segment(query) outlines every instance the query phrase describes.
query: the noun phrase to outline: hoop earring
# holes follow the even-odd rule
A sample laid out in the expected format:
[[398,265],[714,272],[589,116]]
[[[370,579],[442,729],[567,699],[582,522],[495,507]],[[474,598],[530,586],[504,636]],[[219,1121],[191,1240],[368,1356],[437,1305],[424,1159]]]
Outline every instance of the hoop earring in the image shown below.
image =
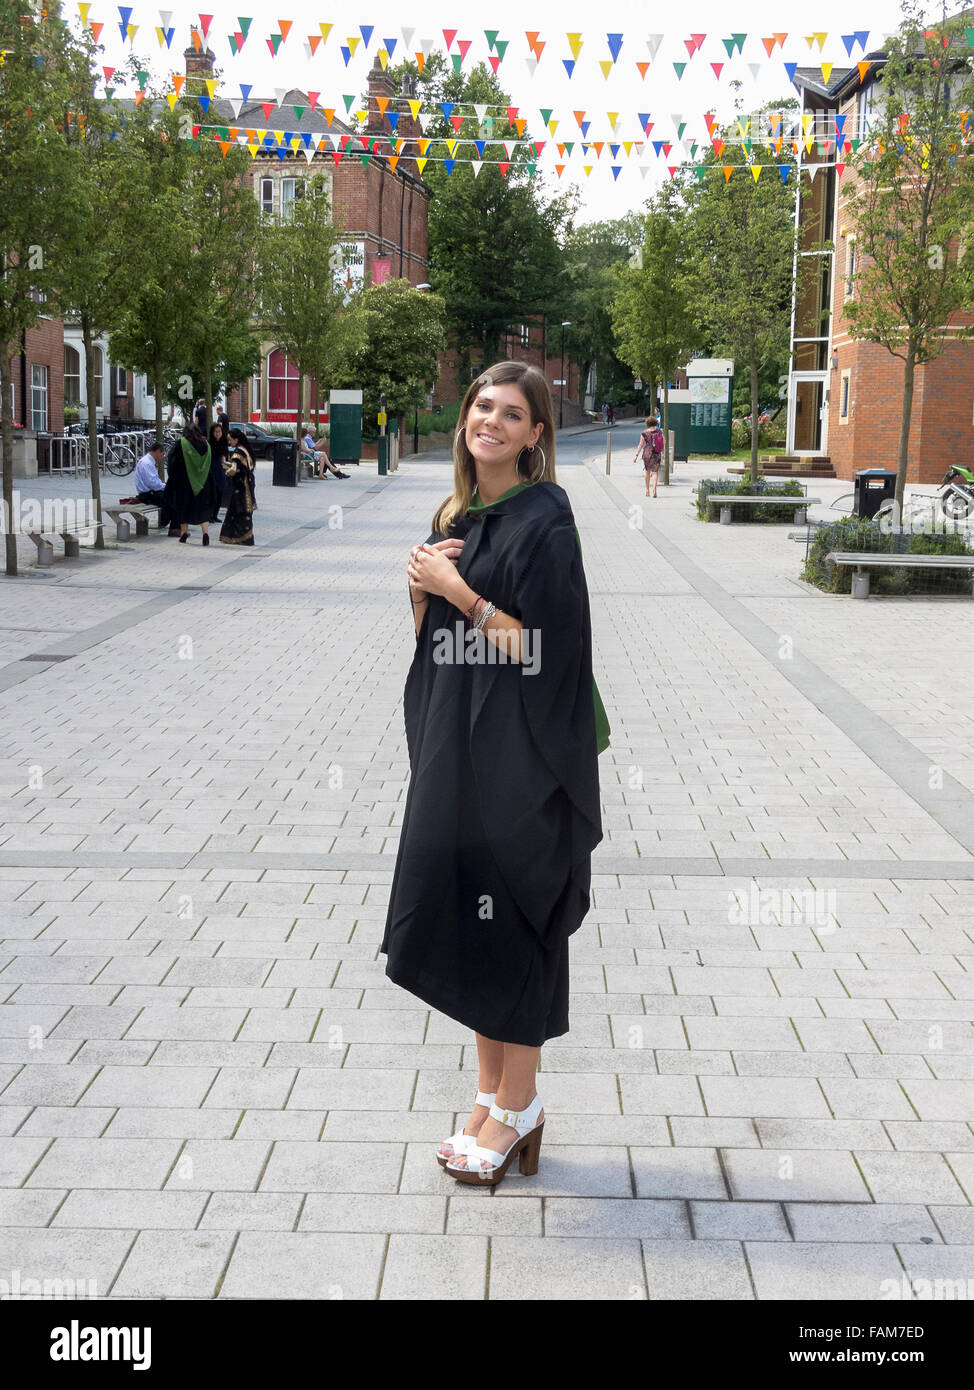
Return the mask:
[[[542,462],[540,469],[535,469],[528,474],[528,483],[536,483],[543,477],[546,470],[546,456],[542,446],[538,444],[527,449],[527,453],[533,454],[536,448],[541,455]],[[518,465],[520,468],[520,454],[518,460]],[[521,450],[522,455],[526,450]]]

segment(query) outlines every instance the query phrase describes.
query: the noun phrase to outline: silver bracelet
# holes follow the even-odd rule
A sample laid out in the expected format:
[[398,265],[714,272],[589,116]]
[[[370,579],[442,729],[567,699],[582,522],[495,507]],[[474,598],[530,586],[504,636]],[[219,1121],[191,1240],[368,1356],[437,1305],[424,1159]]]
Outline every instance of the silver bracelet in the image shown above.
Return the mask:
[[473,625],[474,629],[482,632],[486,623],[497,611],[496,607],[491,603],[488,602],[482,610],[477,619]]

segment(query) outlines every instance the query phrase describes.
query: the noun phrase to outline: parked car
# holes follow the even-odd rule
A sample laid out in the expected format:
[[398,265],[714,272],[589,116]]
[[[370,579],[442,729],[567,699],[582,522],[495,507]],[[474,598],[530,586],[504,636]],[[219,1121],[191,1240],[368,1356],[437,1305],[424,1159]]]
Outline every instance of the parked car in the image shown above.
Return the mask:
[[241,429],[246,435],[249,451],[254,459],[273,459],[273,447],[275,443],[281,436],[269,434],[259,428],[250,422],[230,421],[230,429]]

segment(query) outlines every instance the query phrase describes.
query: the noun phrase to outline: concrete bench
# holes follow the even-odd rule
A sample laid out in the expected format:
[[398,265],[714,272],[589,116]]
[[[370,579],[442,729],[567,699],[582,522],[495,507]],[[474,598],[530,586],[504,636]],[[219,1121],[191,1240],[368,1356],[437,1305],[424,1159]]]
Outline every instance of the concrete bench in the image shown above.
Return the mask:
[[869,575],[867,571],[871,567],[887,567],[937,569],[966,569],[974,572],[974,556],[948,555],[928,555],[912,553],[899,554],[879,552],[840,552],[832,551],[826,557],[826,565],[855,566],[855,572],[852,577],[852,598],[867,598],[869,593]]
[[158,529],[162,528],[162,507],[158,504],[132,503],[134,504],[118,504],[111,506],[103,506],[102,510],[115,522],[117,540],[122,543],[131,540],[131,530],[127,517],[134,519],[137,536],[149,536],[149,516],[155,512],[158,516]]
[[711,506],[717,505],[721,507],[720,524],[731,524],[731,505],[794,505],[794,525],[806,524],[806,507],[822,502],[818,497],[798,497],[786,494],[744,495],[710,493],[707,498],[707,512],[709,520]]
[[80,535],[94,528],[103,526],[104,522],[91,522],[80,526],[59,528],[46,533],[32,529],[26,529],[21,532],[29,537],[37,548],[37,566],[48,567],[53,564],[54,554],[53,544],[46,539],[46,535],[58,534],[63,539],[65,558],[78,558],[80,554]]

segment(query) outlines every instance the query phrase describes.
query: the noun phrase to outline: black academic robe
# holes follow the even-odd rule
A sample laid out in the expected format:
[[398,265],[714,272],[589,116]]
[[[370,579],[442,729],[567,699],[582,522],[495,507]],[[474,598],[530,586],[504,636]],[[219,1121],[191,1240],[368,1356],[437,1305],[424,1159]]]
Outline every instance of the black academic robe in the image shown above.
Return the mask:
[[[534,1046],[568,1031],[568,938],[578,929],[590,905],[590,855],[602,838],[593,684],[589,600],[574,519],[566,492],[556,484],[542,481],[472,517],[458,518],[452,534],[466,539],[457,571],[474,591],[519,620],[534,642],[525,663],[498,661],[493,642],[479,635],[466,642],[470,629],[462,614],[440,595],[430,595],[404,691],[405,726],[411,773],[383,940],[389,978],[450,1017],[495,1040]],[[468,652],[479,652],[478,661],[460,660]]]

